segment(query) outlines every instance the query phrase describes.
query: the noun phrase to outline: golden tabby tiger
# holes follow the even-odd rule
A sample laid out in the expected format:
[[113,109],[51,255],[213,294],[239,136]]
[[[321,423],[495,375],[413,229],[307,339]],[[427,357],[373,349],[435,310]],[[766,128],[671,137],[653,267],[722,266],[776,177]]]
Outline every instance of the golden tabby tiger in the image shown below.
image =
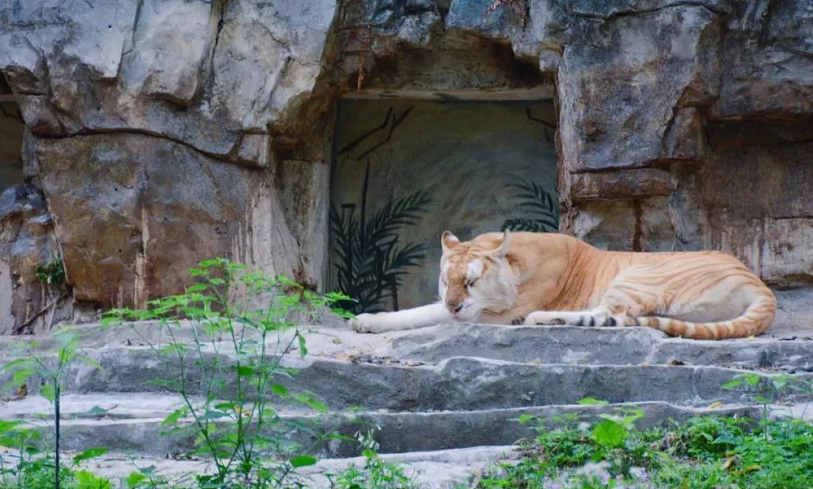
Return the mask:
[[658,329],[670,335],[701,339],[720,339],[758,335],[771,325],[776,311],[776,299],[771,290],[743,264],[732,256],[716,251],[662,253],[608,252],[597,249],[575,238],[561,234],[517,233],[485,233],[468,242],[461,242],[448,231],[441,236],[442,252],[439,286],[440,303],[390,313],[362,314],[349,321],[357,332],[379,332],[422,327],[450,320],[498,324],[613,326],[646,326]]

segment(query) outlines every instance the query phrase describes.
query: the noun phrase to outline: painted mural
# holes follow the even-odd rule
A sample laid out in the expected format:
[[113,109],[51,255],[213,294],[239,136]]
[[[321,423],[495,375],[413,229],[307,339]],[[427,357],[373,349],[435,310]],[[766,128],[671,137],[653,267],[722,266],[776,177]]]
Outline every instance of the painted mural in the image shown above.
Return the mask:
[[356,299],[355,303],[344,305],[354,312],[373,312],[418,306],[436,298],[440,253],[439,235],[446,229],[467,240],[481,233],[506,229],[542,232],[557,231],[559,216],[556,182],[556,159],[553,141],[555,116],[550,101],[519,102],[468,102],[392,101],[349,99],[340,102],[337,116],[330,216],[331,230],[330,285]]

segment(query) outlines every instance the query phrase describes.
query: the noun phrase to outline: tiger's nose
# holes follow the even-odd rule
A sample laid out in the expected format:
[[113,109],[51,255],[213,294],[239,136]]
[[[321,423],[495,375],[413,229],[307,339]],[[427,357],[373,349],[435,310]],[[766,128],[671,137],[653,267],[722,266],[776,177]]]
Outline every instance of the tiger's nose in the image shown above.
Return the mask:
[[453,314],[457,313],[461,310],[463,306],[462,302],[451,301],[447,301],[446,305],[447,305],[448,310]]

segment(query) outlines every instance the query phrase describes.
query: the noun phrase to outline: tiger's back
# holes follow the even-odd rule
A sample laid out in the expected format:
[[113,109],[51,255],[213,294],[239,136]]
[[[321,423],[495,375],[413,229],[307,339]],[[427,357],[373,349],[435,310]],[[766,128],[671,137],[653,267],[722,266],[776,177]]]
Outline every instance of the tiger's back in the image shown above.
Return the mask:
[[[578,266],[579,260],[575,262],[572,281],[593,284],[580,299],[585,303],[562,304],[566,310],[591,310],[604,305],[608,310],[608,323],[619,325],[653,327],[674,336],[702,339],[718,339],[759,335],[771,325],[776,311],[776,300],[772,291],[741,262],[731,255],[717,251],[658,253],[628,253],[599,251],[591,247],[583,251],[590,255],[588,267]],[[573,284],[567,284],[564,289],[570,289]]]

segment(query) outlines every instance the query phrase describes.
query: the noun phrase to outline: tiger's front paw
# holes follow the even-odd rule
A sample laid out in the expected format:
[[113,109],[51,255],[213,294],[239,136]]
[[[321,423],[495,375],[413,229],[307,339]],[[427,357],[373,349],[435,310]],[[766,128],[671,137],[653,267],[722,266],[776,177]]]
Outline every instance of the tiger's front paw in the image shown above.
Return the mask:
[[525,319],[524,324],[527,325],[562,325],[567,324],[565,320],[557,315],[551,314],[547,311],[537,311],[529,314]]
[[377,314],[372,314],[364,313],[356,316],[348,321],[349,325],[355,332],[362,333],[378,333],[382,331],[381,317]]

